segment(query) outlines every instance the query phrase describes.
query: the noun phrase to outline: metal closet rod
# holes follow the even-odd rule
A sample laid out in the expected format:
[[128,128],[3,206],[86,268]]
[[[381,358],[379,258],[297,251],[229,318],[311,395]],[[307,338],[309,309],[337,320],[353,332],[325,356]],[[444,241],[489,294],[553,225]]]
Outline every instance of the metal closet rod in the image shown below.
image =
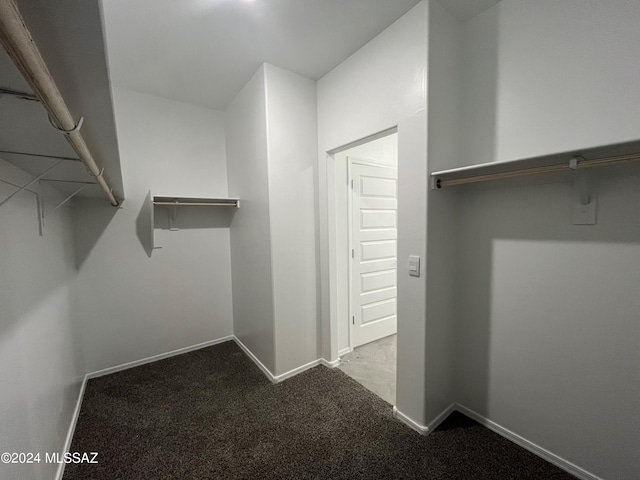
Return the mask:
[[588,160],[577,158],[575,168],[571,167],[571,163],[565,163],[553,165],[520,169],[497,173],[480,175],[471,175],[451,180],[441,179],[436,179],[436,188],[475,183],[494,180],[527,176],[548,173],[571,171],[582,168],[591,168],[610,165],[626,163],[636,161],[640,161],[640,153],[635,153]]
[[0,0],[0,42],[48,113],[51,120],[64,135],[67,140],[87,169],[90,175],[94,177],[109,199],[112,205],[118,206],[119,202],[112,193],[112,188],[103,176],[104,170],[97,165],[80,132],[80,123],[76,124],[49,71],[36,45],[14,0]]

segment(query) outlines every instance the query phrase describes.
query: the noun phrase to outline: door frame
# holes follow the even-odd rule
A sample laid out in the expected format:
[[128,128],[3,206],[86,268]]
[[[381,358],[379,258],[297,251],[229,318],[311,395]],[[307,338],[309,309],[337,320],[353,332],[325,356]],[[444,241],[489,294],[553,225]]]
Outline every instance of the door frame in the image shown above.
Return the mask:
[[[339,165],[337,157],[344,152],[353,148],[393,134],[398,135],[397,139],[398,171],[400,167],[400,138],[398,125],[393,125],[378,132],[341,146],[321,153],[322,175],[324,179],[324,194],[321,190],[319,194],[318,214],[320,218],[326,215],[326,228],[324,232],[321,224],[319,236],[319,280],[318,293],[320,301],[319,306],[319,315],[321,319],[319,325],[319,338],[318,347],[321,355],[328,359],[328,363],[333,366],[338,365],[341,357],[351,351],[351,336],[347,333],[349,338],[347,347],[340,347],[341,340],[340,326],[342,320],[346,314],[346,322],[350,321],[350,308],[347,303],[347,310],[342,310],[341,303],[339,299],[339,278],[348,283],[349,279],[340,275],[340,252],[338,252],[339,239],[344,237],[340,234],[339,219],[337,213],[337,196],[343,185],[336,183],[344,181],[346,186],[347,176],[337,177]],[[321,280],[326,277],[326,284]],[[346,239],[347,246],[350,240]]]
[[[381,168],[393,168],[388,165],[381,164],[370,159],[347,156],[347,172],[348,192],[347,199],[348,221],[347,235],[348,257],[348,315],[347,319],[348,325],[348,337],[349,352],[354,351],[354,333],[355,325],[352,320],[355,314],[353,310],[354,306],[353,297],[353,258],[351,252],[354,248],[353,229],[353,196],[354,192],[353,185],[353,165],[360,165]],[[398,167],[397,164],[395,169],[397,174]],[[397,256],[397,243],[396,245],[396,258]],[[367,141],[372,141],[376,139],[371,139]],[[389,132],[388,135],[395,133]]]

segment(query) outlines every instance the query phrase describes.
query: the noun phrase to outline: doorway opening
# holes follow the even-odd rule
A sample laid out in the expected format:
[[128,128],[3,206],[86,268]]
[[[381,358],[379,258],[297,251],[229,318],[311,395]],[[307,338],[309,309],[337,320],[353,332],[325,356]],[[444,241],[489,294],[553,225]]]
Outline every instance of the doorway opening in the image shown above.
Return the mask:
[[397,281],[397,195],[398,161],[397,128],[366,139],[334,153],[334,198],[336,226],[336,289],[338,353],[341,359],[340,369],[394,406],[396,385]]

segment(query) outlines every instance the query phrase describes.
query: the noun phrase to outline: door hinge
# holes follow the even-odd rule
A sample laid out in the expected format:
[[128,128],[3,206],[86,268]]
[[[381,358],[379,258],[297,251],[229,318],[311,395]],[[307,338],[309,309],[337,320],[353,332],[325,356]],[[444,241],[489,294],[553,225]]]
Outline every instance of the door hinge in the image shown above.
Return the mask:
[[352,178],[351,183],[351,187],[353,190],[354,184],[354,182]]
[[351,254],[352,254],[352,258],[355,258],[355,251],[356,250],[352,249]]
[[352,324],[355,325],[355,316],[352,316]]

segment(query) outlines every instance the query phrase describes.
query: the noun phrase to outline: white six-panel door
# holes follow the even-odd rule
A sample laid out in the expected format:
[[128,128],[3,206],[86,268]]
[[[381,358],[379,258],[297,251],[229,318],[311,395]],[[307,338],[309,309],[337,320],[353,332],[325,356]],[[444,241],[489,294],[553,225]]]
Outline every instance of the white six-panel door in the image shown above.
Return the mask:
[[397,333],[397,168],[359,164],[356,159],[349,159],[352,190],[351,197],[351,306],[352,334],[351,348]]

